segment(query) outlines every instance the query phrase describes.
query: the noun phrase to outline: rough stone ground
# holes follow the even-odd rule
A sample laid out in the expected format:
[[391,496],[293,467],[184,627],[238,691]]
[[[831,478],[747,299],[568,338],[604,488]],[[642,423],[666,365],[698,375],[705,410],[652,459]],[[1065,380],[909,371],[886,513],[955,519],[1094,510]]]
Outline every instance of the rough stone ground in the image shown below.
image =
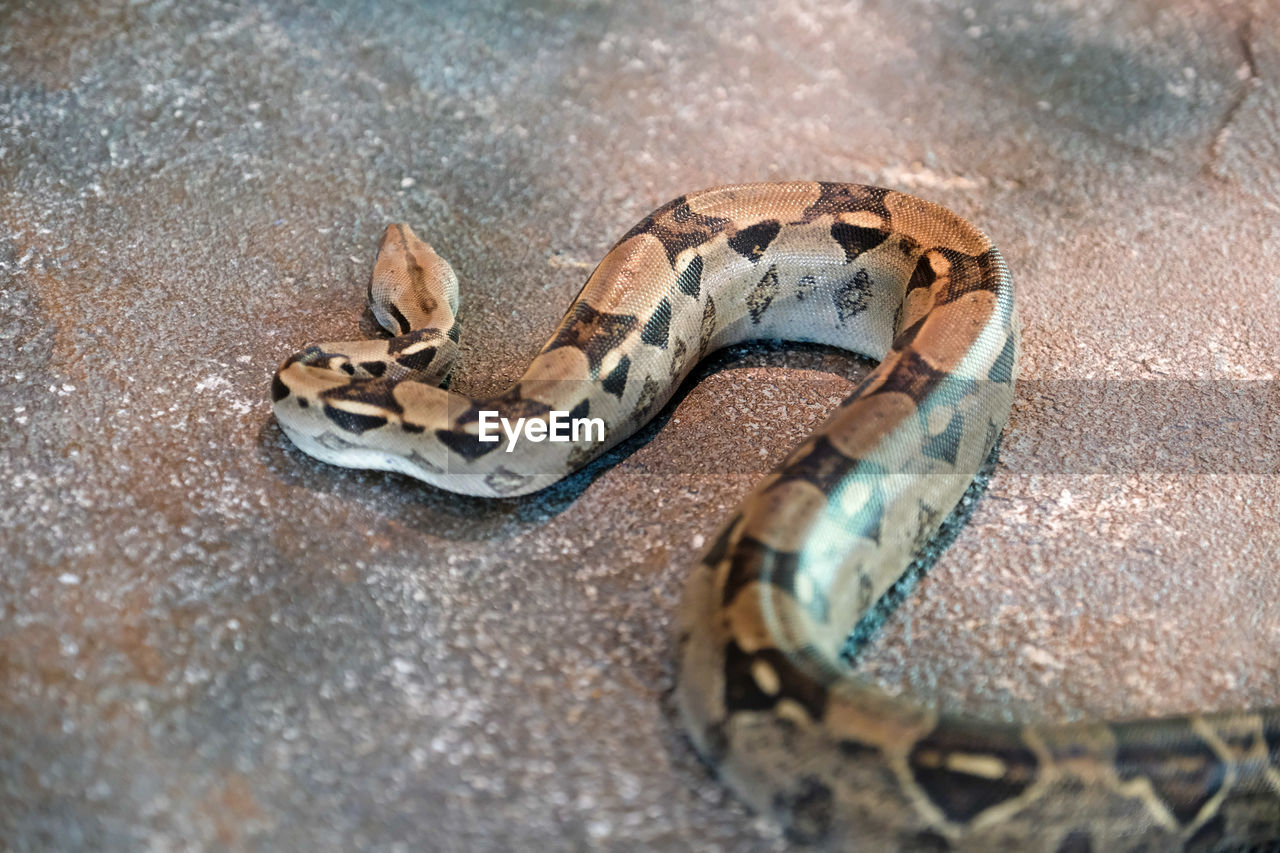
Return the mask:
[[710,780],[668,717],[669,624],[687,565],[751,483],[819,421],[862,366],[833,352],[762,346],[719,359],[656,428],[562,487],[522,501],[461,500],[400,477],[330,468],[293,450],[271,419],[267,381],[280,359],[309,341],[354,337],[376,241],[386,221],[408,220],[456,265],[465,286],[463,390],[492,391],[518,376],[603,250],[647,210],[686,190],[730,181],[812,177],[881,183],[927,195],[978,222],[1003,249],[1021,289],[1025,375],[999,466],[967,525],[863,654],[859,667],[888,688],[954,709],[1011,719],[1123,715],[1280,703],[1280,508],[1276,340],[1280,339],[1280,20],[1275,2],[881,2],[541,3],[26,2],[0,6],[0,847],[14,849],[776,849],[786,845]]

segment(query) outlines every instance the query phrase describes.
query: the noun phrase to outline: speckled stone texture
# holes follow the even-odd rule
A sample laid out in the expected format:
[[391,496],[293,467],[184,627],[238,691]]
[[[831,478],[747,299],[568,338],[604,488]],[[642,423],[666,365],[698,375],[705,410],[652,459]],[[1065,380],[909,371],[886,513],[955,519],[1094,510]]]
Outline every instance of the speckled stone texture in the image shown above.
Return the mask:
[[355,337],[376,242],[387,221],[408,221],[458,268],[464,290],[462,391],[495,391],[519,375],[603,251],[648,210],[685,190],[741,180],[819,178],[884,184],[935,199],[980,224],[1003,250],[1020,288],[1024,375],[1000,460],[969,521],[858,661],[884,687],[948,708],[1007,719],[1068,719],[1280,703],[1280,568],[1277,355],[1280,320],[1280,10],[1274,2],[935,2],[489,3],[29,2],[0,9],[0,846],[18,851],[230,849],[377,850],[780,849],[786,844],[710,779],[670,718],[670,621],[688,565],[750,485],[819,421],[865,366],[833,352],[766,345],[720,357],[655,427],[563,485],[528,499],[489,502],[453,497],[401,477],[331,468],[294,451],[272,419],[267,384],[278,361],[308,342]]

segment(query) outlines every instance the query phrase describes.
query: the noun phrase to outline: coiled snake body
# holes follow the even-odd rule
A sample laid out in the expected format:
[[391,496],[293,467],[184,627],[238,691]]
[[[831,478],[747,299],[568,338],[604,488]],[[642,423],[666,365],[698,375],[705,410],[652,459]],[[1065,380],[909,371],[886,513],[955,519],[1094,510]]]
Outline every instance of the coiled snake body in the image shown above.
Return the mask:
[[[677,702],[684,725],[702,757],[753,807],[776,818],[795,839],[866,850],[1106,850],[1229,849],[1280,838],[1280,712],[1222,713],[1130,722],[1019,726],[942,716],[859,681],[838,658],[848,634],[955,505],[998,438],[1010,408],[1019,340],[1012,288],[1002,257],[980,231],[942,207],[894,191],[858,185],[809,182],[722,187],[680,197],[652,213],[624,236],[597,267],[549,341],[511,391],[476,400],[439,388],[457,352],[457,282],[449,266],[405,226],[389,226],[370,282],[369,303],[391,339],[312,345],[284,361],[272,384],[277,421],[299,449],[334,465],[399,471],[450,491],[491,496],[523,495],[555,482],[630,434],[660,409],[698,360],[714,349],[749,339],[778,338],[835,345],[880,361],[825,423],[752,491],[693,572],[678,619]],[[526,443],[510,453],[478,436],[482,411],[538,422],[557,410],[603,420],[606,440]]]

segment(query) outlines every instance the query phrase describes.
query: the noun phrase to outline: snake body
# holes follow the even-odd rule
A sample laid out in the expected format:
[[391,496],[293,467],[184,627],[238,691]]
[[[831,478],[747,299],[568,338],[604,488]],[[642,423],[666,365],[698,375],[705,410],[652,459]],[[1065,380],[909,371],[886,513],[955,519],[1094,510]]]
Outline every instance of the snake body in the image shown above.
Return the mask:
[[[885,693],[853,675],[839,657],[847,636],[958,502],[1003,429],[1010,408],[1019,341],[1011,280],[999,253],[983,233],[943,207],[891,190],[851,184],[800,182],[722,187],[682,196],[645,217],[607,253],[523,377],[506,393],[476,400],[440,388],[457,352],[457,281],[448,265],[403,224],[388,227],[369,286],[369,303],[391,339],[311,345],[283,362],[272,383],[276,419],[298,448],[334,465],[399,471],[455,493],[496,496],[529,494],[567,475],[637,429],[664,405],[700,358],[718,348],[749,339],[778,338],[839,346],[879,361],[829,419],[751,492],[691,574],[677,621],[677,707],[700,756],[753,808],[773,817],[797,840],[865,850],[1225,850],[1280,839],[1280,710],[1203,714],[1152,720],[1023,726],[945,716]],[[527,443],[511,453],[477,435],[481,411],[537,421],[559,410],[604,420],[605,441]]]

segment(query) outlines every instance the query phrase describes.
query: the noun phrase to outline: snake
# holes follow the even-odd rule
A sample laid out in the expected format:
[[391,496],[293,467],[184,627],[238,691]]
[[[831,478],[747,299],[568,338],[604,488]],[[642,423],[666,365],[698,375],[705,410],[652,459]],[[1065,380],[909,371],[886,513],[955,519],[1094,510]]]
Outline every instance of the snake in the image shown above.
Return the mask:
[[[458,281],[451,267],[405,223],[387,226],[367,289],[368,306],[387,337],[309,345],[285,360],[270,383],[275,416],[287,439],[308,455],[338,466],[398,472],[452,493],[507,498],[535,493],[579,469],[652,419],[706,354],[743,341],[777,339],[838,347],[878,362],[824,422],[753,488],[691,571],[676,617],[674,706],[681,725],[712,774],[794,841],[837,850],[1268,850],[1280,837],[1280,709],[1200,713],[1138,720],[1014,723],[942,712],[888,692],[855,673],[841,653],[852,629],[896,581],[956,506],[1007,426],[1017,376],[1020,330],[1007,264],[985,233],[944,207],[896,190],[848,183],[813,181],[722,186],[680,196],[647,215],[608,250],[520,380],[502,393],[471,397],[447,389],[459,348]],[[485,416],[526,424],[525,437],[555,433],[557,413],[603,424],[604,431],[512,445],[485,433]]]

